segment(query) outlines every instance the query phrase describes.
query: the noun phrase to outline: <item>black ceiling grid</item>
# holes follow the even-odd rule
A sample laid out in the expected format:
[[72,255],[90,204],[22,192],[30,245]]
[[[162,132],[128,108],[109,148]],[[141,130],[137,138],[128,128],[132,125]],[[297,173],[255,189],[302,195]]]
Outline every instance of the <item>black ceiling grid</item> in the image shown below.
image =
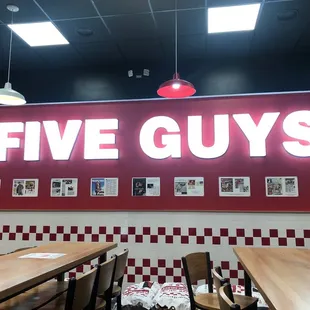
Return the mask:
[[[32,0],[6,0],[19,6],[20,10],[16,15],[14,19],[16,23],[22,23],[52,21],[71,44],[66,46],[30,47],[18,37],[14,35],[13,62],[13,69],[18,68],[22,69],[100,66],[139,63],[143,64],[154,63],[164,64],[170,63],[174,56],[174,22],[175,0]],[[234,57],[239,58],[258,55],[310,53],[310,37],[309,24],[310,0],[178,0],[179,40],[179,56],[181,60],[211,61],[215,58],[221,58]],[[208,7],[253,3],[264,2],[255,31],[214,34],[207,34],[207,11]],[[6,26],[10,21],[10,13],[6,9],[6,2],[1,1],[0,13],[0,70],[7,70],[7,61],[9,30]],[[77,33],[78,28],[82,34]]]

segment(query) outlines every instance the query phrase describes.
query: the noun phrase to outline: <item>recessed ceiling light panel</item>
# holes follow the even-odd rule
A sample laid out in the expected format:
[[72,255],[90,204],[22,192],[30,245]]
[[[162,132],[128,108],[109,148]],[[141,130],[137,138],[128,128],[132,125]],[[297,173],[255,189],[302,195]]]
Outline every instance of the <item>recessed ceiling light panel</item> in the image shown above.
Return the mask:
[[260,3],[252,4],[233,6],[226,7],[222,7],[208,8],[208,33],[218,33],[240,31],[250,31],[255,29],[257,19],[260,8]]
[[33,47],[40,46],[60,45],[69,44],[69,43],[65,38],[54,25],[50,22],[40,22],[38,23],[14,24],[7,26],[10,28],[28,44]]

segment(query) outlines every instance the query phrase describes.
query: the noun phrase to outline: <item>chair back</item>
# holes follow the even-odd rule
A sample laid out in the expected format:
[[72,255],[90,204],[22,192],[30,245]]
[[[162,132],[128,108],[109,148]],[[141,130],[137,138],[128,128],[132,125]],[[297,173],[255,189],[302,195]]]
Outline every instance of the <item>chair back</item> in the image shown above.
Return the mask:
[[[222,286],[226,283],[229,283],[229,280],[225,278],[223,278],[222,273],[221,267],[217,266],[219,267],[215,267],[212,271],[214,284],[215,284],[216,290],[219,300],[220,307],[222,307],[224,306],[222,301],[219,296],[219,291]],[[232,296],[232,302],[234,302],[233,295]]]
[[73,278],[69,280],[69,283],[67,295],[65,310],[80,310],[85,308],[92,304],[92,298],[97,298],[93,293],[96,277],[98,278],[98,268],[94,268],[77,279]]
[[197,253],[192,253],[182,258],[182,262],[188,289],[191,307],[191,310],[195,310],[196,308],[192,287],[192,283],[193,284],[200,280],[206,280],[208,285],[208,289],[209,293],[213,293],[213,282],[211,274],[211,270],[210,253],[208,252],[195,252]]
[[[97,295],[99,296],[103,296],[107,294],[107,292],[111,294],[112,294],[112,291],[113,287],[115,270],[117,258],[116,255],[109,260],[99,265],[100,267],[100,273],[98,283]],[[111,292],[107,291],[111,290]]]
[[115,270],[114,281],[117,282],[120,287],[122,286],[125,270],[127,263],[128,256],[129,250],[127,249],[118,255],[117,256],[116,266]]
[[233,300],[233,295],[231,287],[231,284],[227,283],[225,283],[221,288],[220,286],[218,297],[219,295],[220,310],[239,310],[241,309],[240,305],[234,303]]

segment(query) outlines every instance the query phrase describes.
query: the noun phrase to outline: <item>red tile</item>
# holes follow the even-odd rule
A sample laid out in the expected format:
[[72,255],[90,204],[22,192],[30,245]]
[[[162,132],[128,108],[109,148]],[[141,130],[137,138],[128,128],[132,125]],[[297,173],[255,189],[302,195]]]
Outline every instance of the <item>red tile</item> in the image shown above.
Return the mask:
[[78,227],[76,226],[71,226],[71,231],[70,229],[71,233],[72,234],[77,234],[78,232]]
[[85,234],[92,234],[92,227],[90,226],[86,226],[84,230],[85,232]]
[[199,244],[204,244],[205,243],[204,240],[205,237],[203,236],[197,236],[196,239],[196,243]]
[[173,230],[173,235],[176,236],[180,236],[181,234],[181,228],[177,227],[174,227]]
[[135,275],[142,275],[143,273],[143,268],[141,267],[135,267]]
[[158,235],[165,235],[166,233],[166,228],[164,227],[158,227]]
[[91,240],[93,242],[99,242],[99,234],[93,234]]
[[151,279],[150,275],[143,275],[142,277],[142,281],[150,281]]
[[160,268],[166,267],[166,260],[164,259],[158,259],[158,267],[162,267]]
[[236,270],[230,270],[229,275],[230,273],[230,279],[238,279],[238,271]]
[[176,268],[181,268],[182,266],[181,260],[173,260],[173,267]]
[[261,229],[253,229],[253,237],[261,237],[262,233],[261,234]]
[[244,270],[244,269],[241,263],[239,261],[237,265],[238,265],[238,270]]
[[166,277],[164,276],[158,276],[158,283],[161,284],[165,283],[166,281]]
[[46,234],[50,233],[50,226],[43,226],[43,233],[47,233]]
[[279,246],[287,246],[287,239],[285,238],[279,238],[278,241]]
[[81,265],[76,268],[76,272],[83,273],[84,271],[83,265]]
[[143,235],[136,235],[135,238],[135,242],[138,243],[143,243]]
[[236,233],[237,237],[244,237],[245,235],[245,230],[243,229],[236,229]]
[[9,233],[9,240],[16,240],[16,233]]
[[226,228],[221,228],[220,231],[220,236],[228,236],[228,229]]
[[107,234],[106,237],[106,242],[113,242],[113,235],[109,234]]
[[85,235],[83,234],[78,234],[77,237],[77,241],[80,242],[84,242],[85,239]]
[[136,228],[134,227],[128,227],[128,234],[131,235],[135,235],[136,233]]
[[310,230],[304,230],[304,238],[310,238]]
[[270,246],[270,238],[266,237],[264,237],[261,239],[262,245],[263,246]]
[[204,236],[212,236],[212,228],[204,228]]
[[151,267],[150,270],[150,274],[153,275],[158,275],[158,268],[156,267]]
[[238,279],[238,285],[244,286],[244,279]]
[[173,276],[173,268],[166,268],[166,276]]
[[65,233],[64,232],[64,226],[57,226],[56,232],[59,234]]
[[71,278],[75,278],[76,276],[76,272],[69,272],[68,276],[71,280]]
[[245,245],[250,246],[248,245],[253,245],[254,244],[253,239],[253,237],[245,237]]
[[230,245],[237,245],[237,238],[235,237],[230,237],[228,238],[229,244]]
[[295,230],[291,229],[287,229],[286,232],[287,238],[295,238]]
[[221,264],[221,268],[224,270],[229,270],[230,268],[230,262],[228,261],[222,261]]
[[3,233],[9,233],[10,229],[10,226],[8,225],[3,225]]
[[178,283],[182,282],[182,277],[178,276],[174,276],[176,277],[173,277],[173,281],[174,283]]
[[150,267],[150,259],[143,259],[142,263],[143,267]]
[[158,236],[156,235],[151,235],[150,242],[153,243],[158,243]]
[[270,229],[269,231],[270,237],[277,238],[278,236],[278,230],[276,229]]
[[70,241],[71,239],[71,235],[69,234],[64,234],[63,237],[63,241]]
[[101,227],[103,226],[99,227],[99,234],[106,234],[106,227]]
[[127,265],[132,267],[135,266],[135,259],[133,258],[128,258]]
[[151,233],[151,228],[149,227],[143,227],[143,235],[150,235]]
[[127,282],[130,283],[135,283],[135,275],[127,275]]
[[221,244],[221,238],[219,236],[215,236],[213,237],[212,238],[212,244],[217,245]]
[[188,231],[188,235],[191,236],[196,236],[197,235],[197,231],[196,228],[189,228]]
[[305,246],[304,239],[302,238],[296,238],[296,246],[303,247]]
[[166,236],[165,240],[166,238],[165,242],[169,244],[173,244],[173,240],[174,242],[173,237],[174,236]]
[[54,233],[53,233],[49,235],[49,241],[56,241],[57,239],[57,235]]
[[182,267],[181,274],[183,278],[185,275],[184,269]]
[[35,226],[30,226],[29,232],[32,233],[36,233],[37,229],[37,227]]
[[29,233],[23,233],[22,236],[22,240],[29,240]]
[[43,239],[43,234],[41,233],[37,233],[36,236],[36,241],[42,241]]
[[23,231],[23,226],[19,225],[17,225],[16,228],[16,233],[22,233]]
[[113,233],[117,235],[121,234],[121,227],[114,227],[113,229]]
[[189,242],[189,237],[187,236],[181,236],[181,244],[188,244]]
[[120,242],[125,243],[129,242],[128,241],[128,235],[121,235],[120,238]]

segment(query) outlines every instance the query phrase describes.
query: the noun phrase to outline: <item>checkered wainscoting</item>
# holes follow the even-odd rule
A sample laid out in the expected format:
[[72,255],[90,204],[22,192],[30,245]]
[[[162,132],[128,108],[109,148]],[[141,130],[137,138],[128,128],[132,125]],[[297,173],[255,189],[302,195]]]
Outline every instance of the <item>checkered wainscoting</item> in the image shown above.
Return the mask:
[[[59,241],[98,242],[113,241],[119,244],[116,252],[129,247],[130,255],[126,272],[128,283],[150,280],[155,280],[161,283],[171,281],[175,282],[184,281],[184,275],[182,270],[181,255],[176,254],[176,249],[183,249],[183,255],[190,252],[207,250],[211,252],[212,265],[221,265],[225,277],[230,278],[233,284],[243,284],[243,268],[232,253],[232,246],[268,246],[279,247],[283,246],[296,247],[310,247],[310,229],[248,229],[242,228],[178,227],[132,226],[127,227],[113,226],[94,226],[20,225],[1,225],[0,230],[0,243],[6,245],[1,248],[0,252],[10,251],[20,247],[49,242]],[[93,261],[78,267],[69,273],[70,277],[90,269],[98,261]]]

